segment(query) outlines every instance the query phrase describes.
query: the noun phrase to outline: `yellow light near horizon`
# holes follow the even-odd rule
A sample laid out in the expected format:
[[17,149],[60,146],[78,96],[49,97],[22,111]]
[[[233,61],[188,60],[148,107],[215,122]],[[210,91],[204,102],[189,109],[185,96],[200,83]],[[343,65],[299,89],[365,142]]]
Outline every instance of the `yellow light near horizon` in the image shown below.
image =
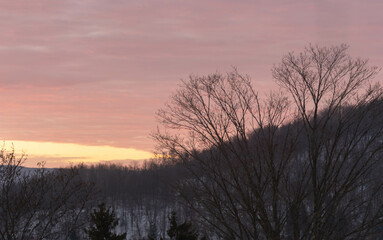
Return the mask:
[[[38,158],[40,157],[44,159],[63,159],[58,166],[64,166],[70,163],[78,163],[82,162],[87,163],[92,163],[112,161],[133,160],[143,160],[152,158],[153,154],[149,152],[135,149],[133,148],[124,148],[108,146],[92,146],[70,143],[41,142],[29,141],[14,141],[10,140],[5,142],[5,147],[8,149],[13,145],[17,153],[23,152],[28,155],[28,158]],[[32,166],[27,160],[25,165]]]

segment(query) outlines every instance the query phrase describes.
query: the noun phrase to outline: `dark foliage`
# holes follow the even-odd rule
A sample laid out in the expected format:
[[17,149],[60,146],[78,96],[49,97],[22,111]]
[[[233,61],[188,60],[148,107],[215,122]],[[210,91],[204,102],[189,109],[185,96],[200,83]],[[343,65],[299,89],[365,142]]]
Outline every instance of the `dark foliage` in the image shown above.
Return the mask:
[[98,204],[98,209],[95,209],[91,214],[91,224],[90,228],[85,230],[85,232],[88,236],[90,240],[121,240],[126,239],[126,233],[120,234],[112,233],[118,224],[118,220],[115,215],[114,211],[109,208],[106,208],[104,203]]
[[155,222],[153,221],[152,220],[149,224],[148,237],[149,240],[156,240],[157,238],[157,227]]
[[197,240],[198,238],[198,234],[193,228],[191,222],[189,222],[185,221],[185,222],[179,225],[178,225],[176,217],[176,214],[173,210],[169,219],[170,226],[167,232],[167,233],[171,240]]

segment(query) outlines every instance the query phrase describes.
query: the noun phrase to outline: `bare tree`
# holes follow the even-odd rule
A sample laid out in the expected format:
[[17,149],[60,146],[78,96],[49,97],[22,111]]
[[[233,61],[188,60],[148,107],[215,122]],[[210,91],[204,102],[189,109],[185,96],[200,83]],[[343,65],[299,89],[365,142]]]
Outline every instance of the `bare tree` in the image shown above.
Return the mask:
[[367,60],[359,59],[352,59],[347,53],[348,45],[343,45],[327,48],[328,47],[309,46],[305,51],[298,55],[290,53],[283,58],[281,64],[273,68],[273,76],[282,87],[289,91],[298,111],[298,118],[302,126],[302,139],[305,143],[303,168],[307,175],[302,181],[307,181],[308,186],[305,200],[299,203],[299,209],[306,209],[308,217],[305,231],[295,230],[295,238],[324,239],[365,239],[370,235],[376,233],[376,226],[382,223],[382,203],[378,194],[382,184],[381,177],[375,174],[381,170],[383,122],[383,108],[382,89],[378,83],[373,83],[372,79],[378,72],[377,67],[370,67]]
[[0,153],[0,239],[10,240],[17,239],[67,239],[87,223],[85,219],[87,213],[84,212],[87,208],[94,193],[93,185],[86,182],[81,179],[78,173],[79,169],[74,167],[66,169],[45,169],[42,163],[35,169],[28,169],[21,166],[26,159],[25,155],[17,156],[13,149],[8,151],[3,148]]
[[298,55],[290,54],[284,57],[281,63],[273,68],[273,76],[283,89],[291,94],[274,93],[262,101],[251,85],[249,77],[241,75],[235,70],[225,75],[215,74],[204,77],[190,77],[172,97],[170,102],[156,114],[162,126],[153,136],[158,142],[163,156],[185,164],[190,175],[189,179],[179,183],[179,192],[187,204],[200,214],[203,220],[214,228],[219,237],[226,239],[367,239],[375,234],[382,217],[382,203],[378,195],[382,180],[375,175],[380,165],[379,161],[382,155],[383,113],[382,89],[377,85],[372,85],[372,79],[378,72],[377,67],[369,67],[366,60],[349,58],[346,45],[324,48],[311,46]]

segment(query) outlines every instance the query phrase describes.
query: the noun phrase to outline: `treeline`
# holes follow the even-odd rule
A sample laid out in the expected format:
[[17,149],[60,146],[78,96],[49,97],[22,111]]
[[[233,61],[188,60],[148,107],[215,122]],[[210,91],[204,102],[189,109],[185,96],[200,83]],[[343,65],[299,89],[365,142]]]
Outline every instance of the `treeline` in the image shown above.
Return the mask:
[[[81,165],[75,166],[79,171],[81,178],[93,184],[97,190],[93,198],[100,202],[104,202],[115,210],[116,214],[120,221],[118,228],[122,232],[127,232],[127,239],[145,239],[150,231],[153,237],[155,231],[159,238],[168,239],[167,234],[169,226],[169,217],[173,211],[177,212],[179,219],[183,221],[193,221],[196,217],[195,213],[182,204],[175,188],[189,176],[183,164],[172,162],[153,159],[146,161],[140,165],[134,165],[126,166],[115,164],[107,164]],[[194,224],[200,228],[198,221]]]
[[141,166],[136,165],[126,166],[115,164],[106,164],[84,165],[76,166],[81,169],[80,174],[89,181],[94,183],[100,191],[100,197],[112,201],[128,201],[134,203],[140,203],[143,198],[147,199],[147,198],[165,201],[174,201],[174,195],[172,189],[176,182],[182,179],[186,173],[184,169],[178,164],[163,163],[159,161],[152,160],[144,162]]
[[[35,169],[21,167],[27,158],[23,155],[17,156],[13,149],[1,149],[0,154],[0,239],[6,240],[19,239],[88,239],[86,230],[92,224],[91,213],[100,202],[113,209],[118,225],[114,226],[116,233],[127,233],[127,239],[169,239],[168,231],[170,227],[169,217],[177,211],[178,221],[184,221],[178,229],[173,217],[173,234],[182,234],[189,231],[195,238],[197,232],[189,223],[193,218],[193,213],[178,203],[173,186],[185,177],[185,172],[181,165],[159,162],[154,160],[146,162],[141,166],[125,166],[112,164],[80,165],[59,169],[45,169],[42,163]],[[196,221],[195,228],[199,227]]]

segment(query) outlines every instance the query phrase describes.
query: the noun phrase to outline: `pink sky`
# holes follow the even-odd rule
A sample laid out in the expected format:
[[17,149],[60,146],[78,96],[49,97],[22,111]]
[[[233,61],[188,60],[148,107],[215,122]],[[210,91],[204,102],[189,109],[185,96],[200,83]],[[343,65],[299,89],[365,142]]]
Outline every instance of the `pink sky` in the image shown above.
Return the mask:
[[155,113],[165,102],[182,78],[186,78],[191,74],[201,75],[221,71],[230,71],[232,66],[236,66],[241,73],[249,74],[260,92],[267,92],[274,87],[270,72],[272,65],[280,61],[282,55],[290,51],[300,51],[309,43],[328,45],[347,43],[351,46],[350,53],[354,56],[368,57],[373,65],[383,66],[383,26],[383,1],[243,1],[215,0],[211,1],[97,0],[67,0],[63,1],[36,0],[32,1],[0,1],[0,107],[2,111],[0,123],[0,135],[2,140],[65,143],[72,143],[84,145],[103,145],[147,151],[153,151],[154,143],[147,135],[156,128]]

